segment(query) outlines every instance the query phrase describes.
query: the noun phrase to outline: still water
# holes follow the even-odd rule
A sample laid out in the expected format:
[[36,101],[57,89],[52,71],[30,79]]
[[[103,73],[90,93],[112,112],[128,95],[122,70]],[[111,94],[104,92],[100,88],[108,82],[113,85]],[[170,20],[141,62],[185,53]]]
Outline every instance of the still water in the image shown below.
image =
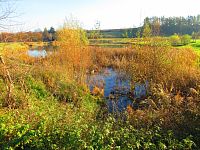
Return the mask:
[[[88,75],[87,79],[87,83],[91,91],[94,87],[95,86],[101,86],[104,90],[104,97],[106,101],[108,108],[110,112],[122,111],[126,109],[128,105],[135,107],[133,101],[133,99],[139,98],[146,95],[147,93],[147,88],[148,84],[135,84],[134,86],[134,90],[132,90],[130,84],[130,80],[127,78],[123,78],[123,74],[111,68],[104,68],[101,72],[93,74],[94,75]],[[44,58],[48,55],[52,54],[56,50],[52,47],[47,46],[49,47],[30,48],[27,53],[30,57],[40,57]]]
[[27,52],[29,56],[34,57],[40,57],[45,58],[47,55],[47,51],[44,49],[40,50],[32,49],[33,50],[28,50],[28,52]]
[[46,46],[42,47],[43,46],[35,47],[30,47],[28,51],[27,52],[28,56],[38,58],[36,57],[40,57],[45,58],[46,56],[51,54],[56,51],[56,47],[49,45],[50,46]]
[[123,77],[123,74],[111,68],[106,68],[100,73],[99,73],[89,76],[87,80],[88,80],[89,85],[91,92],[95,85],[100,86],[98,85],[102,86],[103,84],[104,92],[104,97],[106,100],[108,108],[110,112],[122,111],[126,109],[128,105],[131,105],[132,107],[136,107],[134,103],[133,104],[133,99],[141,98],[142,96],[146,96],[147,94],[147,90],[148,84],[136,84],[134,85],[134,89],[131,89],[131,83],[129,79]]

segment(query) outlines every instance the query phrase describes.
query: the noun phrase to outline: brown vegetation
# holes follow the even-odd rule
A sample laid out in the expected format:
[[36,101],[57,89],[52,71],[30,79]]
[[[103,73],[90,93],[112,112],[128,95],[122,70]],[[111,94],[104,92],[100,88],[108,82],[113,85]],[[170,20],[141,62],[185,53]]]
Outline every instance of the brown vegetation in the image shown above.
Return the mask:
[[42,41],[42,32],[26,32],[10,33],[4,32],[0,34],[0,42],[35,42]]

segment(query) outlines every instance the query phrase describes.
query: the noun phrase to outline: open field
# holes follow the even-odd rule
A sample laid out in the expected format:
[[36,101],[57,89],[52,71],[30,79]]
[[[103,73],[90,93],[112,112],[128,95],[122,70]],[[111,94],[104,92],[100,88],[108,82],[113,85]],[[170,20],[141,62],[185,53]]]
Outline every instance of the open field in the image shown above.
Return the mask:
[[[140,38],[102,38],[98,39],[90,39],[89,42],[90,40],[90,45],[95,46],[112,47],[124,47],[134,45],[146,45],[150,44],[154,40],[150,41],[144,41],[144,39]],[[200,49],[200,41],[199,39],[194,42],[193,41],[192,39],[191,42],[187,45],[183,46],[179,46],[177,47],[184,48],[192,48],[196,51],[198,52]],[[170,43],[169,38],[165,37],[160,38],[163,40],[159,41],[158,40],[160,39],[155,39],[155,42],[158,44],[159,42],[162,46],[162,44],[169,45],[170,45]]]
[[196,40],[196,42],[193,42],[188,45],[188,46],[193,48],[197,53],[200,53],[200,40]]

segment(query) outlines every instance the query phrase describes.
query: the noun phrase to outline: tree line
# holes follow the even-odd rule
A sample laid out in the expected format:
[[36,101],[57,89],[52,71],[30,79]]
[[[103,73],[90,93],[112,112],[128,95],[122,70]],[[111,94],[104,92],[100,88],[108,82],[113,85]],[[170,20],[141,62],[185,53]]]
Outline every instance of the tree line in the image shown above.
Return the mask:
[[56,36],[56,31],[52,26],[48,31],[47,28],[44,28],[44,31],[40,31],[34,32],[31,31],[27,32],[22,32],[12,33],[4,32],[0,33],[0,42],[48,42],[55,41],[57,37]]
[[[107,37],[108,34],[111,38],[117,37],[115,38],[122,37],[132,38],[135,37],[140,37],[161,36],[170,36],[175,34],[180,35],[191,35],[193,40],[194,40],[200,37],[200,15],[196,15],[198,16],[177,17],[145,17],[143,26],[136,28],[124,29],[117,30],[109,30],[109,32],[102,30],[101,31],[99,26],[97,26],[96,30],[89,30],[87,31],[88,35],[88,38],[96,39],[98,35],[98,37]],[[5,32],[0,34],[0,42],[37,42],[41,41],[46,42],[55,41],[57,38],[56,34],[56,30],[52,27],[48,30],[46,27],[43,31],[37,32],[27,32],[9,33],[5,33]]]
[[151,35],[154,36],[160,35],[163,36],[170,36],[176,33],[176,34],[183,35],[187,34],[192,35],[196,34],[200,35],[200,15],[195,16],[179,17],[152,17],[150,18],[148,17],[144,19],[144,24],[142,28],[142,30],[145,30],[145,26],[147,29],[147,25],[149,25],[151,29]]

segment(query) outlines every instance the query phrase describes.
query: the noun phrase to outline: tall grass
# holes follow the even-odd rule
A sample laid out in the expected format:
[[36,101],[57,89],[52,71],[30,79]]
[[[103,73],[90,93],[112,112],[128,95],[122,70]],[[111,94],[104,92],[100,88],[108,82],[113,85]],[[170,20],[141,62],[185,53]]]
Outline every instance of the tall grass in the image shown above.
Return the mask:
[[94,48],[95,56],[96,60],[95,63],[97,66],[112,67],[126,73],[125,75],[131,80],[132,87],[134,90],[134,85],[139,83],[143,84],[147,84],[147,95],[139,100],[137,99],[133,102],[138,103],[139,108],[137,109],[128,106],[127,110],[129,121],[137,128],[145,127],[150,128],[158,124],[162,126],[164,130],[173,130],[177,137],[181,137],[187,135],[194,135],[196,143],[199,139],[199,128],[200,116],[199,118],[200,110],[200,105],[199,96],[200,90],[199,86],[200,82],[200,73],[198,61],[199,57],[192,48],[175,48],[165,44],[150,41],[150,43],[142,45],[133,45],[132,47],[119,49],[111,48]]
[[145,46],[137,48],[133,51],[135,51],[134,57],[130,65],[131,66],[129,72],[135,81],[143,82],[147,81],[151,83],[162,84],[162,85],[165,89],[170,91],[171,88],[176,91],[181,90],[185,90],[191,87],[196,87],[199,83],[199,71],[197,61],[198,57],[194,51],[192,49],[188,48],[178,49],[170,47],[150,46]]
[[117,69],[124,69],[124,67],[127,67],[130,62],[131,61],[134,54],[134,51],[132,49],[128,48],[107,48],[95,47],[91,47],[92,53],[92,57],[93,63],[97,69],[98,68],[107,67],[111,67]]
[[127,73],[127,74],[134,82],[138,82],[145,83],[147,80],[149,83],[160,84],[168,91],[173,88],[176,92],[180,90],[186,90],[190,88],[195,88],[199,83],[199,78],[200,72],[198,66],[199,66],[198,61],[199,57],[192,48],[175,48],[170,46],[164,45],[156,45],[157,41],[154,43],[143,45],[133,45],[132,47],[124,48],[102,48],[94,47],[92,48],[93,56],[93,61],[96,67],[111,67],[116,68],[122,70]]

